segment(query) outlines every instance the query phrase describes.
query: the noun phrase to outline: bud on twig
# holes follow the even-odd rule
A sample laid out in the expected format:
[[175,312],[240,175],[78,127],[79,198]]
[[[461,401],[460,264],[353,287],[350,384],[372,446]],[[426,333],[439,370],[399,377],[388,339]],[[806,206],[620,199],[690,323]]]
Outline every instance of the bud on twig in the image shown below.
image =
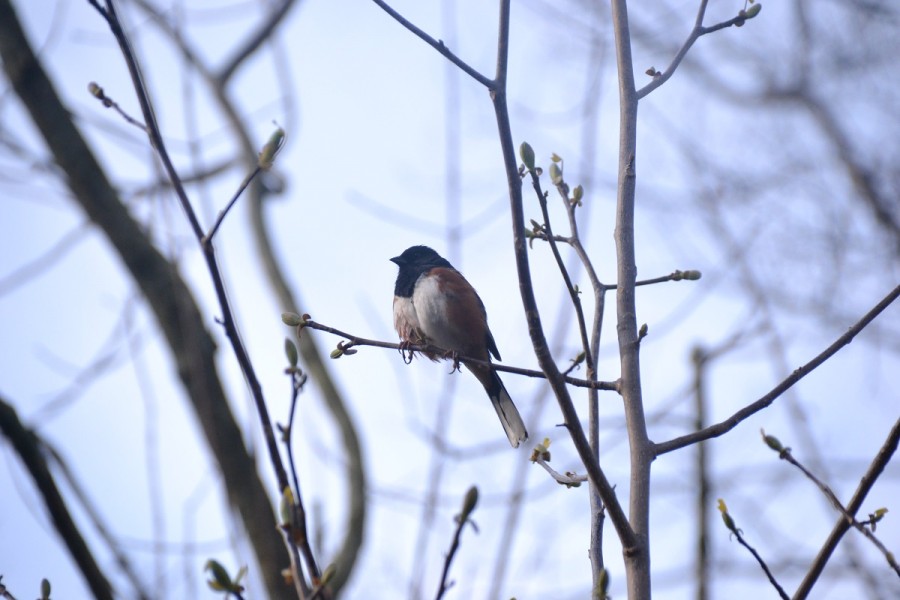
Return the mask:
[[283,323],[289,326],[298,326],[304,323],[304,319],[296,313],[292,312],[283,312],[281,316]]
[[285,132],[283,128],[279,127],[273,133],[259,154],[258,165],[262,170],[268,171],[273,165],[275,157],[284,144]]
[[526,169],[529,171],[533,171],[535,167],[535,155],[531,146],[526,142],[522,142],[520,146],[520,156]]
[[286,356],[291,367],[296,367],[298,362],[298,351],[296,346],[291,339],[285,337],[285,350]]

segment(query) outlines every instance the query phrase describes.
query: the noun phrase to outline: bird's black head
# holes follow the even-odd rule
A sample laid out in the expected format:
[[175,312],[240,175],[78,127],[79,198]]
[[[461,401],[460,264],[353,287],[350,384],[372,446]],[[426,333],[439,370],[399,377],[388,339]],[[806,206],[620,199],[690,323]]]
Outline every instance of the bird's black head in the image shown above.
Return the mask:
[[395,296],[411,297],[416,282],[421,275],[433,268],[440,267],[453,268],[449,262],[432,249],[423,245],[409,247],[400,255],[389,259],[399,266],[398,276],[395,285]]

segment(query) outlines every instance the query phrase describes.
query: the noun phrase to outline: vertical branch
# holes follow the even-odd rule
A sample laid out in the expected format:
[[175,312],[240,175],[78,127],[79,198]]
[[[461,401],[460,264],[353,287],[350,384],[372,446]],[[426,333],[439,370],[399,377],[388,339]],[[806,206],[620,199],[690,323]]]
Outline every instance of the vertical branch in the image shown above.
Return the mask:
[[[435,441],[431,445],[425,499],[417,532],[410,578],[409,593],[411,598],[422,597],[423,581],[429,559],[429,541],[434,530],[438,504],[444,477],[446,462],[444,447],[454,405],[453,398],[458,378],[452,377],[443,385],[434,416],[433,436]],[[456,66],[449,61],[444,64],[444,136],[445,159],[444,186],[445,229],[447,256],[454,265],[461,266],[461,211],[460,200],[461,196],[460,141],[459,73]],[[455,47],[457,38],[456,13],[456,0],[443,0],[441,4],[442,42],[449,47]]]
[[[696,570],[697,600],[706,600],[709,596],[709,560],[708,556],[709,528],[708,510],[710,493],[708,475],[708,462],[705,443],[701,442],[697,446],[697,460],[695,474],[696,478],[697,494],[696,517],[698,526],[696,552]],[[706,413],[706,399],[705,378],[708,355],[699,345],[692,351],[692,359],[694,370],[695,430],[701,430],[707,422]]]
[[648,437],[642,399],[635,300],[636,262],[634,238],[635,191],[636,175],[636,140],[638,101],[635,88],[626,0],[612,0],[612,14],[619,88],[620,112],[618,179],[615,237],[617,260],[617,330],[621,369],[621,393],[623,397],[630,452],[630,484],[629,517],[631,526],[638,539],[638,546],[625,551],[628,596],[632,598],[650,598],[649,516],[650,468],[653,457],[653,449]]
[[621,506],[616,498],[614,489],[606,478],[597,461],[586,437],[565,382],[551,355],[541,322],[529,268],[525,233],[522,184],[519,174],[512,138],[506,95],[506,84],[509,42],[510,0],[501,0],[496,77],[490,88],[498,129],[498,134],[507,177],[517,275],[529,333],[537,360],[548,381],[558,402],[567,429],[592,484],[596,486],[606,503],[607,509],[627,556],[639,552],[638,541]]

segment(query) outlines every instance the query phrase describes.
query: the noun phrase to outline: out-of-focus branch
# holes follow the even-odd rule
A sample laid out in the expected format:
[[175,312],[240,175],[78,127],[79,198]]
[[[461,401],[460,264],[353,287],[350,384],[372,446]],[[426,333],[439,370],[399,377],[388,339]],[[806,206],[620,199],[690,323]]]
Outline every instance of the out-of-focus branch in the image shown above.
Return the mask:
[[[39,440],[33,431],[23,425],[13,407],[4,399],[0,397],[0,430],[9,441],[21,459],[39,491],[56,529],[63,540],[82,574],[86,583],[96,598],[112,600],[115,596],[110,583],[102,571],[74,521],[50,471]],[[0,19],[7,19],[9,13],[4,8],[5,0],[0,0]]]
[[87,492],[69,467],[67,463],[58,451],[44,439],[40,439],[41,448],[53,461],[66,485],[72,492],[75,498],[86,513],[98,535],[104,540],[110,553],[114,558],[117,568],[121,574],[131,582],[135,596],[141,600],[149,600],[153,597],[139,577],[134,565],[131,559],[114,537],[113,533],[103,519],[98,507],[88,496]]
[[[349,501],[346,532],[340,551],[334,561],[335,571],[329,583],[330,589],[336,592],[345,584],[354,566],[362,544],[366,510],[366,480],[361,448],[355,424],[312,336],[305,336],[299,340],[299,351],[306,370],[321,391],[326,406],[331,412],[341,434],[346,455]],[[256,163],[256,151],[235,104],[228,93],[229,78],[217,75],[201,60],[199,55],[154,5],[146,0],[134,1],[172,41],[190,66],[195,69],[210,88],[214,97],[229,123],[245,161],[249,166]],[[265,189],[257,178],[248,189],[249,197],[250,225],[264,271],[281,305],[287,310],[303,311],[303,303],[289,284],[274,250],[264,212]],[[286,17],[286,12],[274,11],[271,16]],[[278,26],[270,21],[265,26],[273,30]],[[296,2],[285,3],[284,9],[296,6]]]
[[296,0],[282,0],[275,8],[271,9],[267,16],[237,49],[232,56],[219,70],[216,79],[218,87],[225,87],[239,67],[258,50],[260,46],[272,37],[276,29],[284,22],[285,18],[294,5]]
[[850,343],[863,329],[900,296],[900,286],[897,286],[871,310],[827,348],[811,360],[797,369],[788,377],[761,398],[738,411],[726,420],[692,433],[655,445],[655,455],[658,456],[698,442],[720,436],[734,428],[744,420],[768,406],[795,384],[822,364],[842,348]]
[[[93,222],[103,231],[146,298],[170,347],[181,378],[205,435],[221,469],[229,499],[241,515],[258,560],[263,565],[287,564],[287,556],[272,527],[263,524],[276,522],[272,506],[259,479],[253,458],[248,453],[230,409],[215,366],[215,345],[203,324],[204,320],[187,286],[174,267],[157,250],[123,205],[91,150],[72,122],[71,113],[62,104],[24,35],[8,0],[0,0],[0,53],[6,74],[41,133],[57,163],[65,174],[73,196]],[[285,587],[277,569],[263,570],[268,593],[273,598],[284,597]]]

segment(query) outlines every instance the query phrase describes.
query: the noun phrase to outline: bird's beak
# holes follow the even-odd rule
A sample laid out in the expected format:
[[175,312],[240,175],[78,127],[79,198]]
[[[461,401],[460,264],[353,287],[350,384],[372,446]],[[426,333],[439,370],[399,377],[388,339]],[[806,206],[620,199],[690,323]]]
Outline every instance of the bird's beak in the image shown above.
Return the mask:
[[393,262],[399,266],[402,264],[402,260],[400,256],[398,256],[390,259],[391,262]]

